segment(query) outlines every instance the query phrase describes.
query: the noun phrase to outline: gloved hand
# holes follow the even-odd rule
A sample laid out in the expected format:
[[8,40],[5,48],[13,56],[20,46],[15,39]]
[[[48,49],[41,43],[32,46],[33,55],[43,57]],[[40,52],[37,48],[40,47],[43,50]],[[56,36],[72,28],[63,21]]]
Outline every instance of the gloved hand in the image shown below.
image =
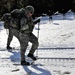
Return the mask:
[[40,22],[40,19],[39,19],[35,21],[34,24],[36,24]]
[[33,34],[31,33],[28,35],[31,36]]

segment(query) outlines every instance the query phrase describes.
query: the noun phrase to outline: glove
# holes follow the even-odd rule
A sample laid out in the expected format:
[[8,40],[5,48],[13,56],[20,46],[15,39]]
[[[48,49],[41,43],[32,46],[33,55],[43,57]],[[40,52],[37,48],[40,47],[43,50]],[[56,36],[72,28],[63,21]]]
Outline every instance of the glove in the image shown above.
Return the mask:
[[35,21],[34,24],[36,24],[40,22],[40,19],[39,19]]
[[31,33],[28,35],[31,36],[33,34]]

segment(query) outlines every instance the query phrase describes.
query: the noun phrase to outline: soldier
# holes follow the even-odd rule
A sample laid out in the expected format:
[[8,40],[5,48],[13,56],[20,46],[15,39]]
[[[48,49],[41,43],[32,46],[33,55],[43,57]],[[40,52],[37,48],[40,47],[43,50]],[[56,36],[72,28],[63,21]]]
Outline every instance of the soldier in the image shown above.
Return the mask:
[[[25,9],[23,8],[19,10],[17,8],[16,11],[14,9],[11,13],[11,17],[12,17],[10,24],[11,24],[11,30],[14,36],[15,35],[18,39],[20,43],[21,49],[20,53],[21,51],[21,65],[30,65],[29,62],[28,63],[25,59],[25,54],[28,44],[28,42],[31,42],[32,44],[32,46],[29,52],[28,57],[29,57],[34,60],[36,60],[36,56],[35,58],[34,53],[38,46],[38,39],[32,32],[34,28],[34,25],[38,22],[40,22],[40,20],[38,20],[35,22],[33,22],[32,16],[34,12],[34,8],[33,7],[29,5],[30,6],[26,6]],[[15,11],[17,14],[17,18],[15,15]]]
[[9,13],[5,13],[1,18],[0,20],[3,21],[4,21],[4,28],[9,30],[9,32],[7,42],[7,47],[6,48],[8,49],[12,49],[12,47],[10,47],[10,44],[13,38],[13,36],[10,30],[10,20],[11,14]]

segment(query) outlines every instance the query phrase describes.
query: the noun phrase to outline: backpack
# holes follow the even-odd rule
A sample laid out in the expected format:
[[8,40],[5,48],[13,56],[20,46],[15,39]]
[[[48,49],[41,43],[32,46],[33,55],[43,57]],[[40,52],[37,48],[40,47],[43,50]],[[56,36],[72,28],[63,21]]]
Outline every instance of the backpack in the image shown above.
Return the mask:
[[10,13],[6,13],[2,16],[1,21],[4,21],[4,27],[5,29],[9,29],[10,27],[10,17],[11,17]]
[[15,9],[12,11],[11,12],[11,17],[14,18],[20,19],[24,16],[25,12],[24,8],[20,8],[22,9]]
[[23,8],[19,9],[15,9],[12,11],[11,12],[11,16],[10,25],[15,28],[19,30],[21,28],[20,21],[24,16],[25,12]]

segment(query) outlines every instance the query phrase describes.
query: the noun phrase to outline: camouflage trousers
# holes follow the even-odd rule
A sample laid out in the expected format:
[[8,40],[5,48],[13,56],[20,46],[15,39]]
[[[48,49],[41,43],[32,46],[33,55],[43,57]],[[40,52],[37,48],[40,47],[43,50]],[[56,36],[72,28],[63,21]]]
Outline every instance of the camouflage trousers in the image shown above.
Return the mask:
[[28,42],[31,42],[32,44],[32,46],[29,52],[29,53],[33,54],[37,48],[38,46],[38,39],[32,32],[31,35],[24,33],[19,32],[17,29],[11,28],[11,31],[14,36],[18,39],[20,43],[21,49],[20,54],[21,52],[21,61],[25,60],[25,54],[28,44]]

